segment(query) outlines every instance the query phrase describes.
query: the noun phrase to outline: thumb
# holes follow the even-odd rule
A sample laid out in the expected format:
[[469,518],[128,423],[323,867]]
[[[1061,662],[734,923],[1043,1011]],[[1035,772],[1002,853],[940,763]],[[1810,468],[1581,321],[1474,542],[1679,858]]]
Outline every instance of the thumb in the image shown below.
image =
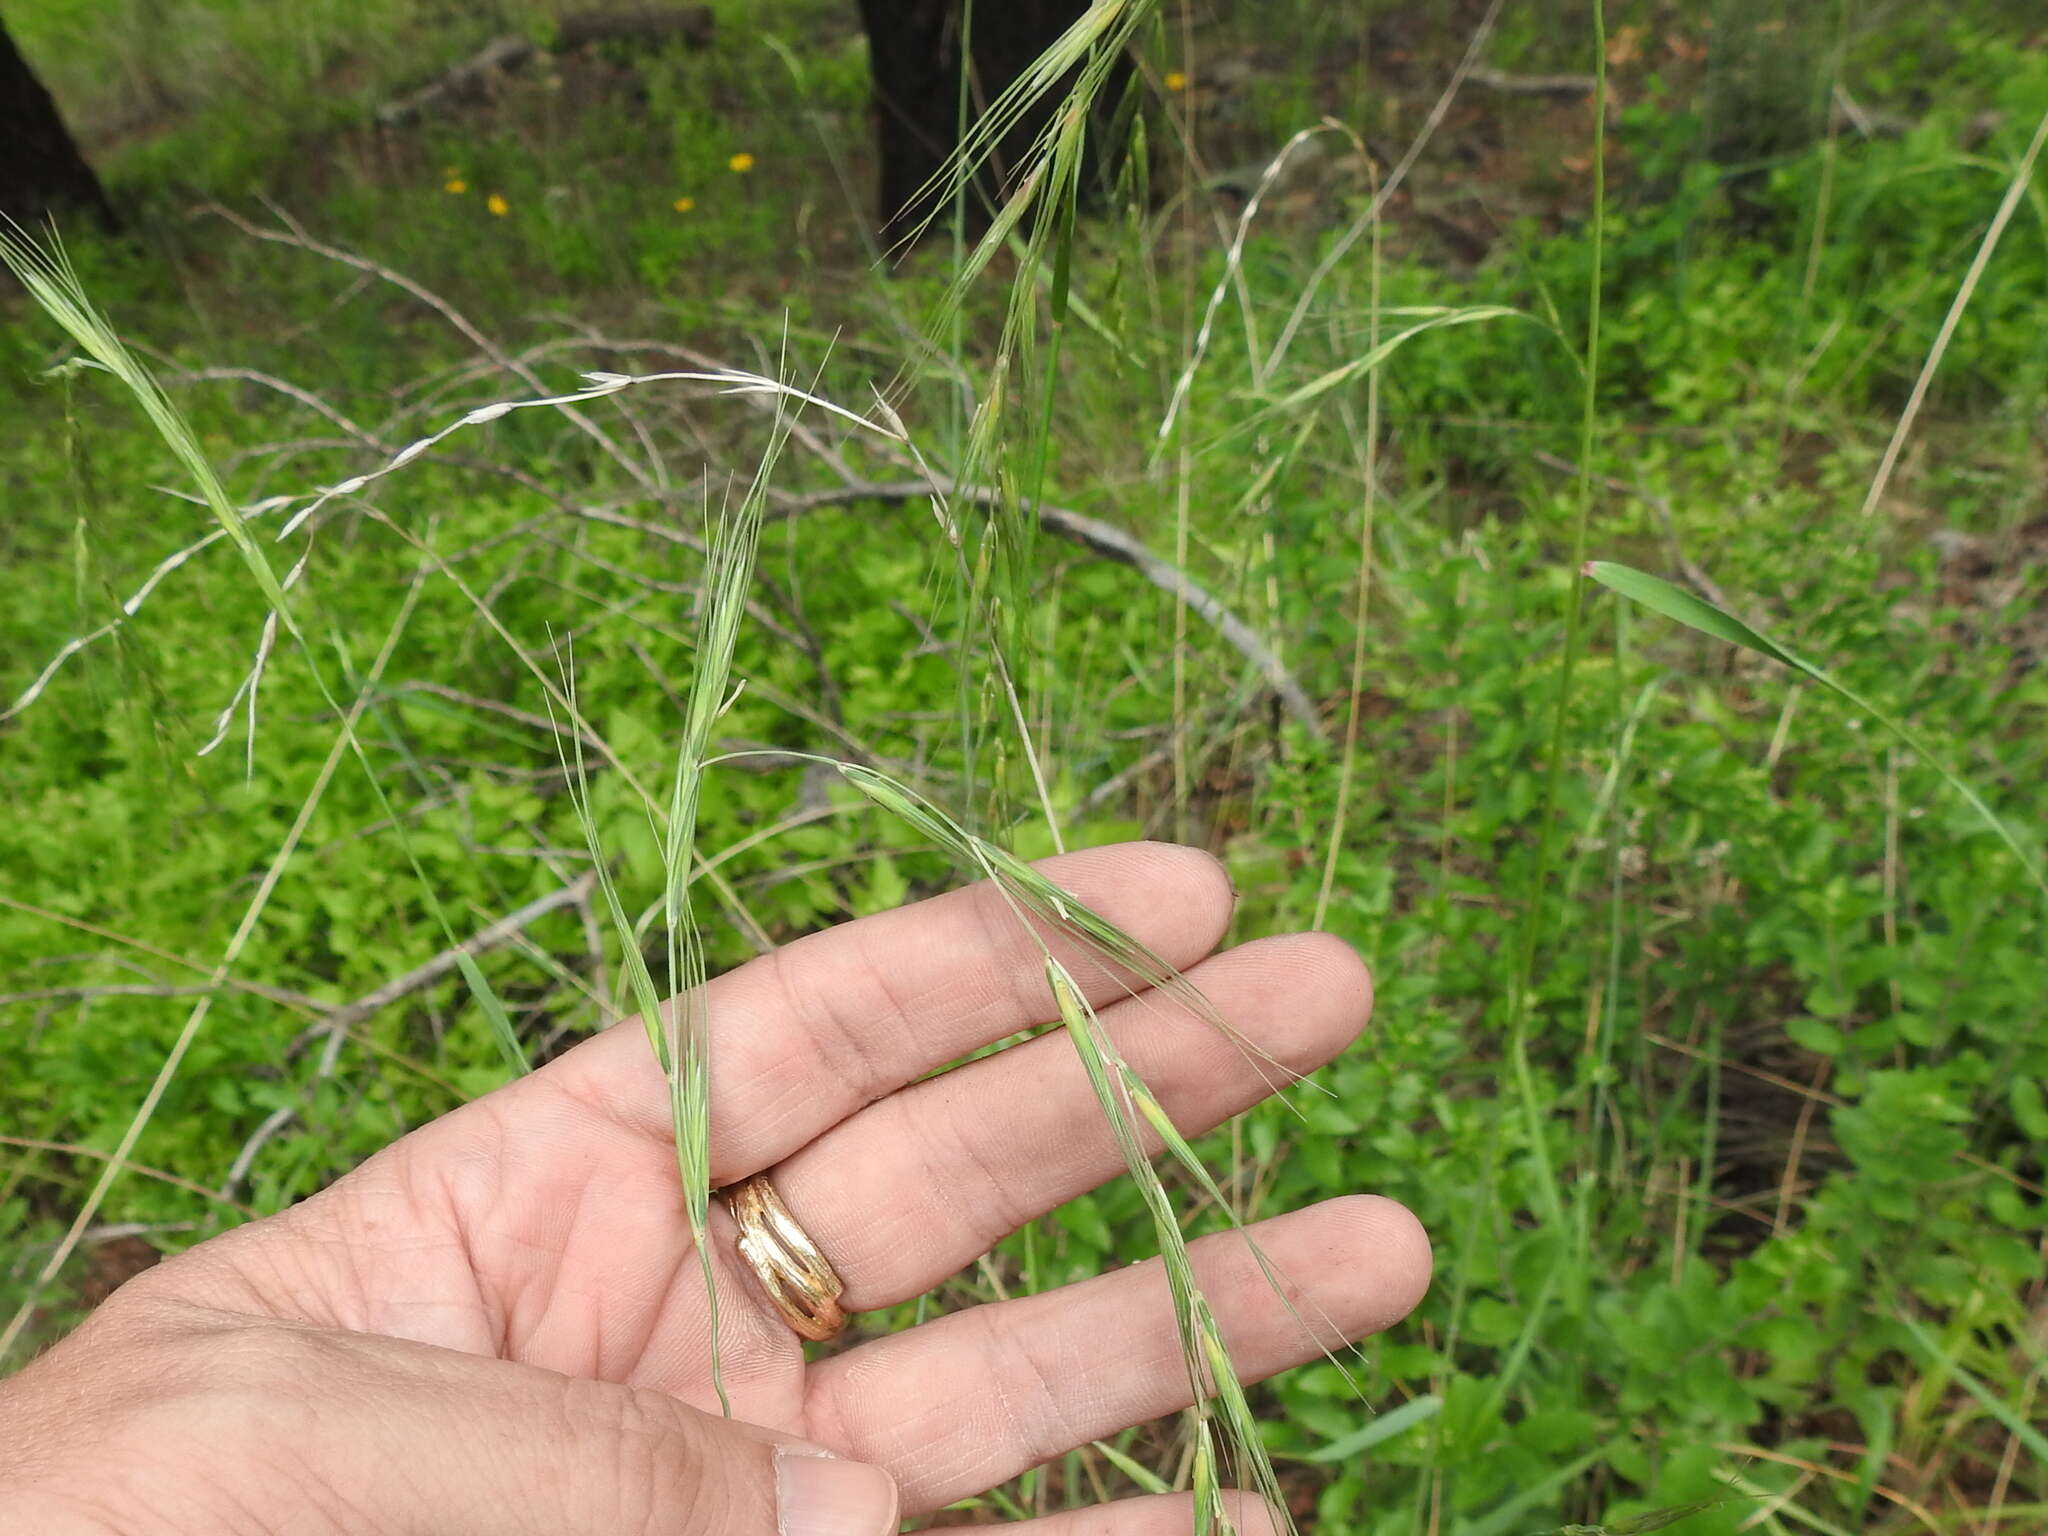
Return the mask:
[[[767,1429],[705,1413],[663,1392],[598,1381],[384,1336],[241,1318],[195,1308],[157,1338],[152,1362],[138,1367],[133,1350],[122,1374],[131,1389],[140,1368],[155,1390],[71,1434],[61,1423],[51,1437],[76,1448],[96,1442],[97,1486],[115,1488],[145,1516],[176,1510],[197,1517],[177,1529],[210,1529],[208,1511],[280,1536],[851,1536],[896,1536],[899,1495],[888,1472]],[[78,1408],[114,1381],[76,1335],[38,1364],[45,1376],[68,1372],[80,1381],[43,1397]]]

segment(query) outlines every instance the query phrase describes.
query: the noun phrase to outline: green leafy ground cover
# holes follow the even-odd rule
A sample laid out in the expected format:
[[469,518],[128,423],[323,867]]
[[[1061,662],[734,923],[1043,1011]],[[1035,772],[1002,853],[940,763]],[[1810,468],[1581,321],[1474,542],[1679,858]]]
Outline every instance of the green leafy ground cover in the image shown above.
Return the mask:
[[[2048,103],[2048,46],[2018,12],[1781,14],[1732,0],[1707,14],[1617,5],[1607,21],[1614,94],[1597,227],[1590,106],[1468,82],[1375,236],[1362,215],[1481,22],[1463,7],[1292,6],[1292,28],[1216,20],[1150,35],[1144,181],[1080,228],[1057,352],[1042,331],[997,435],[1007,483],[1130,531],[1228,604],[1301,683],[1313,723],[1275,706],[1238,649],[1141,575],[1042,531],[1004,567],[1030,735],[1068,846],[1150,832],[1212,846],[1240,888],[1239,937],[1322,922],[1372,959],[1381,998],[1374,1029],[1292,1113],[1268,1105],[1210,1144],[1217,1176],[1256,1213],[1363,1187],[1409,1202],[1438,1242],[1438,1284],[1419,1316],[1367,1350],[1367,1406],[1326,1366],[1260,1390],[1270,1443],[1304,1524],[1324,1533],[1610,1528],[1699,1504],[1679,1531],[2022,1531],[2048,1522],[2042,1467],[2043,903],[2016,859],[1932,770],[1855,712],[1779,668],[1575,584],[1575,544],[1692,583],[1905,722],[2036,851],[2044,808],[2048,183],[2037,173],[1969,298],[1882,495],[1864,507],[1894,427]],[[245,501],[338,482],[481,403],[572,386],[579,369],[688,367],[661,345],[798,378],[857,408],[884,385],[937,468],[968,459],[1011,283],[1054,284],[1002,257],[934,346],[918,333],[957,262],[944,236],[894,277],[876,273],[862,234],[864,63],[852,18],[829,6],[724,7],[711,51],[599,49],[532,68],[402,130],[375,130],[372,109],[509,24],[547,33],[544,11],[453,24],[425,8],[187,6],[104,16],[45,0],[8,15],[75,115],[107,135],[100,162],[144,218],[152,255],[74,241],[87,285],[164,378]],[[454,974],[358,1019],[330,1059],[320,1021],[433,957],[446,943],[390,822],[289,646],[215,751],[197,756],[249,668],[268,606],[227,546],[200,551],[1,726],[0,1307],[34,1303],[46,1338],[92,1294],[94,1247],[52,1287],[31,1284],[121,1136],[295,820],[305,834],[101,1216],[168,1250],[310,1192],[407,1127],[503,1080],[494,1039]],[[586,873],[544,689],[569,654],[593,760],[592,808],[630,900],[653,901],[663,870],[630,778],[662,784],[692,671],[703,486],[752,471],[768,418],[746,401],[651,385],[587,408],[606,443],[543,411],[479,426],[302,533],[314,656],[347,702],[438,903],[471,932]],[[1052,848],[1015,730],[991,730],[954,561],[926,506],[859,501],[772,512],[723,739],[881,764],[1029,855]],[[48,379],[56,332],[17,309],[3,334],[9,437],[0,708],[210,526],[133,408],[88,374]],[[950,882],[950,861],[801,767],[740,763],[708,778],[698,826],[712,964]],[[619,974],[616,938],[566,905],[480,961],[536,1058],[599,1025]],[[940,1301],[1053,1285],[1153,1250],[1139,1193],[1121,1183],[1037,1223]],[[1585,17],[1508,6],[1483,56],[1511,73],[1589,71],[1599,54]],[[533,372],[519,381],[431,305],[383,278],[190,212],[215,198],[256,229],[304,231],[427,287]],[[1132,1486],[1114,1459],[1081,1456],[1025,1480],[991,1507],[1046,1507]],[[1329,112],[1348,125],[1294,151],[1227,260],[1246,200],[1287,137]],[[1119,1447],[1170,1482],[1185,1465],[1170,1423]],[[800,441],[777,473],[795,495],[842,478]],[[850,473],[899,482],[905,466],[849,440]],[[1590,438],[1581,411],[1594,305],[1601,322]],[[125,64],[88,70],[91,25]],[[665,466],[642,484],[610,449]],[[1427,324],[1368,371],[1375,343]]]

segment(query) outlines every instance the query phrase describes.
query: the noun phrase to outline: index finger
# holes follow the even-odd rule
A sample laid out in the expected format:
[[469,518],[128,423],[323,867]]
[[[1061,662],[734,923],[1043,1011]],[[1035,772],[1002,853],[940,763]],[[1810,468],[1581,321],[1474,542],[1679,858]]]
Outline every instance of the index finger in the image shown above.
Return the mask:
[[[771,1166],[863,1106],[983,1046],[1057,1017],[1043,967],[1046,946],[1067,965],[1092,1003],[1121,997],[1138,985],[1065,936],[1032,933],[993,884],[985,882],[811,935],[714,979],[705,990],[710,1034],[711,1162],[713,1184],[724,1185]],[[1042,874],[1181,970],[1213,949],[1227,927],[1234,897],[1220,863],[1200,850],[1160,843],[1131,843],[1067,854],[1036,865]],[[665,1140],[672,1135],[668,1092],[637,1018],[613,1026],[536,1073],[528,1083],[558,1091],[634,1130]]]

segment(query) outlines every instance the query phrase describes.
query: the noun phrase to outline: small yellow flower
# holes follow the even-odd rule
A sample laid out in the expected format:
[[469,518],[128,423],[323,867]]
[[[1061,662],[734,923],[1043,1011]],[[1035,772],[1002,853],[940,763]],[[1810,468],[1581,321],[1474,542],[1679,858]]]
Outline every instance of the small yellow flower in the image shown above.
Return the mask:
[[451,177],[444,183],[444,189],[448,194],[459,195],[466,193],[468,189],[468,182],[458,177]]
[[675,199],[673,203],[674,210],[680,213],[687,213],[692,211],[696,206],[694,197],[682,196]]
[[728,167],[733,173],[744,174],[751,171],[755,164],[755,156],[751,153],[742,151],[732,155],[728,161]]
[[1171,71],[1164,76],[1164,85],[1169,92],[1176,93],[1183,92],[1188,86],[1188,76],[1180,71]]
[[454,179],[460,176],[460,172],[459,167],[451,165],[444,168],[442,173],[445,179]]
[[509,204],[503,196],[494,192],[487,197],[486,204],[488,212],[494,216],[505,216],[509,211]]

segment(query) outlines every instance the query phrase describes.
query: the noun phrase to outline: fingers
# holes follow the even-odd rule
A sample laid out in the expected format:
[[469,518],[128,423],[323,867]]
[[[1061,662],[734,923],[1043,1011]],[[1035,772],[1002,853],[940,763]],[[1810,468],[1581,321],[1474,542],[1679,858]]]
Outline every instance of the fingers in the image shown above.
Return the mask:
[[[1124,1159],[1071,1040],[1056,1031],[914,1085],[858,1113],[773,1169],[776,1190],[846,1283],[843,1305],[855,1310],[884,1306],[917,1295],[950,1276],[1029,1220],[1125,1171]],[[1102,1010],[1101,1019],[1116,1044],[1186,1135],[1204,1132],[1343,1051],[1363,1027],[1372,1007],[1370,977],[1351,947],[1327,936],[1298,935],[1255,942],[1204,961],[1187,974],[1251,1046],[1272,1059],[1262,1060],[1171,999],[1151,993]],[[1148,1151],[1159,1143],[1145,1127]]]
[[[712,982],[707,991],[710,1026],[713,1182],[730,1183],[778,1161],[860,1108],[973,1050],[1054,1017],[1039,943],[987,882],[801,939]],[[1041,863],[1041,872],[1181,969],[1213,949],[1228,922],[1233,897],[1220,865],[1204,853],[1167,844],[1137,843],[1076,853]],[[669,1102],[638,1021],[626,1021],[570,1052],[532,1078],[662,1140],[671,1136]],[[1079,947],[1056,937],[1050,943],[1096,1003],[1124,995],[1128,986]]]
[[[1191,1398],[1166,1277],[1158,1259],[1044,1294],[971,1309],[832,1357],[813,1368],[806,1413],[811,1436],[888,1467],[900,1483],[906,1513],[927,1511],[984,1489],[1089,1441],[1186,1407]],[[1287,1298],[1273,1291],[1239,1233],[1218,1234],[1193,1244],[1197,1280],[1212,1305],[1240,1377],[1254,1381],[1388,1326],[1411,1311],[1428,1287],[1429,1242],[1412,1215],[1393,1201],[1352,1195],[1257,1224],[1252,1234],[1281,1279]]]

